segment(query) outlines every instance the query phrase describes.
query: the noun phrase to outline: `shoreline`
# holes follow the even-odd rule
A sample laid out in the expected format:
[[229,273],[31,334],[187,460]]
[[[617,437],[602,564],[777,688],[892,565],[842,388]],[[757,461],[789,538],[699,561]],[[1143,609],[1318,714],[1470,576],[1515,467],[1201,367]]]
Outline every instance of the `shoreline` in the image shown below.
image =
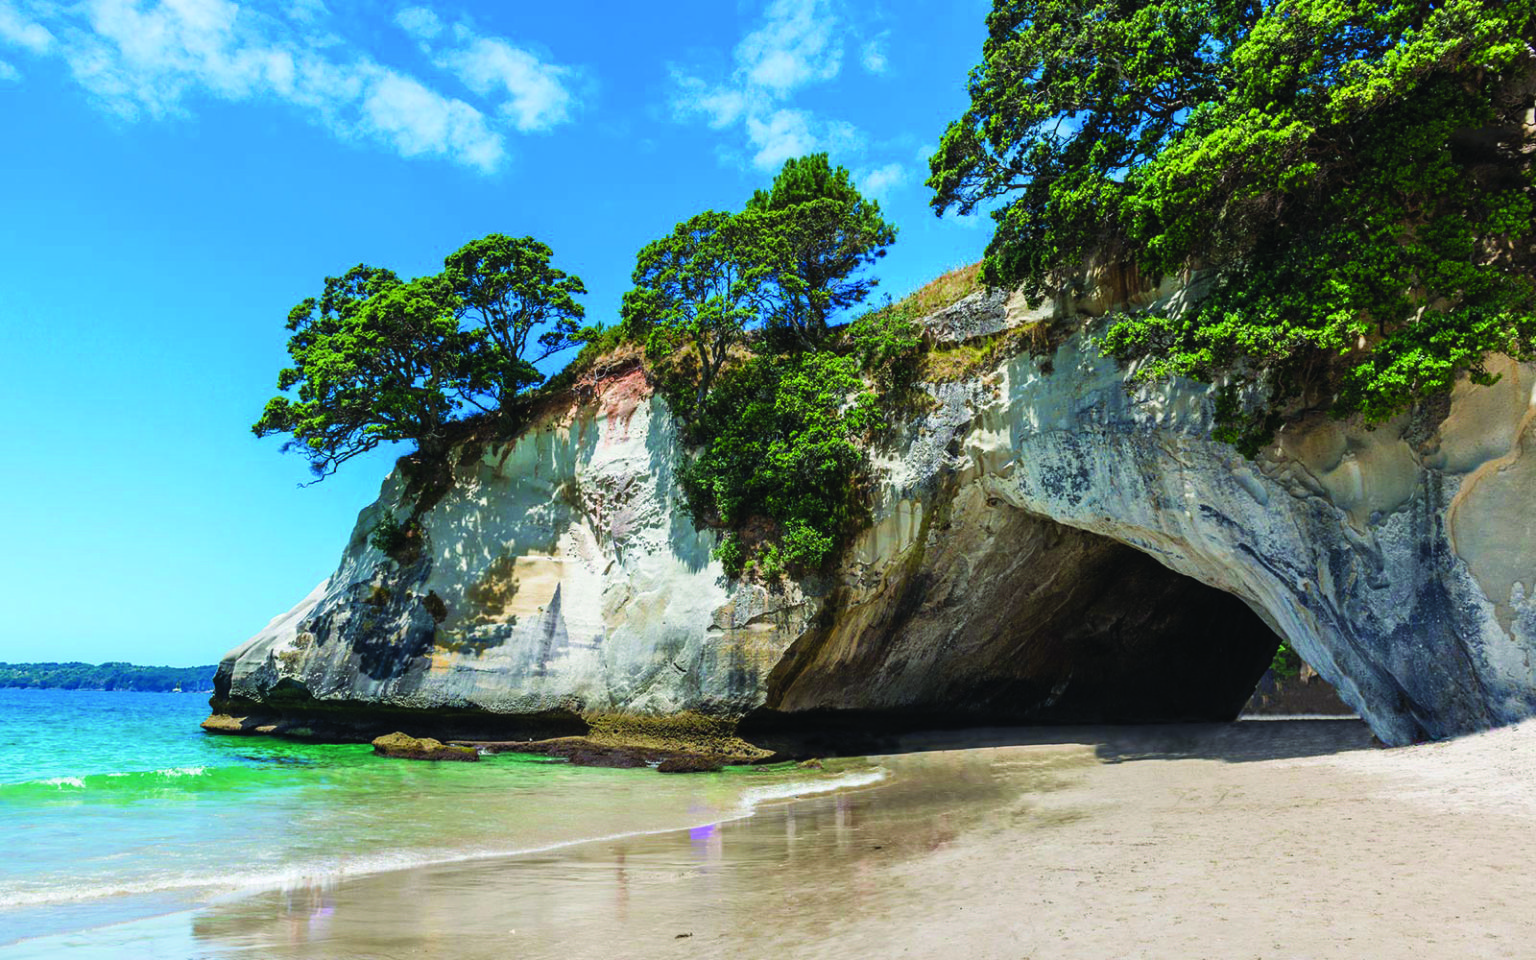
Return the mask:
[[1536,723],[1420,747],[1378,750],[1360,721],[1265,721],[1194,729],[1095,728],[1006,744],[1008,730],[910,737],[905,752],[869,759],[890,772],[879,784],[779,802],[761,799],[745,817],[615,839],[586,839],[549,851],[439,863],[228,898],[169,916],[0,948],[0,957],[125,955],[334,960],[359,956],[404,955],[475,960],[508,955],[554,958],[933,956],[1101,960],[1106,956],[1171,960],[1211,957],[1296,958],[1515,957],[1536,932],[1527,901],[1536,881]]
[[[448,868],[487,861],[513,861],[555,853],[568,848],[674,834],[736,822],[752,817],[763,806],[831,794],[851,792],[879,786],[889,775],[879,765],[833,771],[819,779],[747,786],[735,809],[693,822],[574,838],[513,849],[492,849],[446,855],[414,850],[422,856],[414,862],[399,863],[399,854],[384,854],[360,866],[350,864],[327,872],[297,865],[262,876],[244,879],[236,886],[214,884],[201,877],[160,884],[141,889],[127,887],[109,892],[90,891],[74,897],[15,895],[0,907],[0,931],[7,912],[31,910],[130,913],[135,916],[10,938],[0,933],[0,956],[29,955],[31,946],[71,937],[88,937],[93,933],[174,916],[191,916],[217,905],[306,886],[330,886],[418,870]],[[169,900],[183,900],[173,907],[165,902]]]

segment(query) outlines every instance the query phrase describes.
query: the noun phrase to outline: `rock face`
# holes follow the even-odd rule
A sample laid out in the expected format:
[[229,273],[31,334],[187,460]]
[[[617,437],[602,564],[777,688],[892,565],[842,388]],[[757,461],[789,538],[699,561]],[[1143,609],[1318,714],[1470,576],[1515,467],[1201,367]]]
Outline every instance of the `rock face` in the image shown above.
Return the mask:
[[363,511],[335,575],[223,660],[216,678],[215,710],[251,727],[275,722],[441,730],[463,740],[581,731],[592,716],[698,714],[745,719],[744,728],[780,723],[1152,720],[1231,718],[1251,693],[1281,636],[1392,744],[1455,734],[1523,718],[1536,711],[1536,602],[1536,460],[1524,455],[1536,413],[1536,368],[1504,362],[1496,387],[1461,386],[1450,403],[1371,430],[1321,419],[1293,425],[1254,463],[1210,439],[1211,388],[1188,382],[1126,388],[1127,373],[1092,347],[1095,319],[1114,306],[1177,311],[1190,292],[1173,287],[1130,296],[1106,282],[1088,296],[1032,312],[1015,300],[981,294],[936,317],[929,331],[940,344],[1068,319],[1079,329],[1046,356],[1019,353],[969,380],[930,386],[934,407],[877,457],[882,479],[872,519],[835,577],[773,586],[728,581],[710,554],[716,535],[693,527],[673,481],[677,427],[637,367],[610,372],[512,441],[461,456],[449,491],[421,517],[425,549],[403,564],[369,545],[369,532],[386,513],[403,520],[412,510],[403,478],[390,476],[377,503]]

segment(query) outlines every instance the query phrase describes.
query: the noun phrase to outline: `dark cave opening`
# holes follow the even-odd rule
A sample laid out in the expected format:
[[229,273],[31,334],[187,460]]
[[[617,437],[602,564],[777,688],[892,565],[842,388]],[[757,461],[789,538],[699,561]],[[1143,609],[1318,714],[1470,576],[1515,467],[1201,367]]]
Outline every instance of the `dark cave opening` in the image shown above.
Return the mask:
[[1003,505],[979,512],[955,511],[963,519],[929,532],[920,562],[885,584],[874,601],[834,612],[789,650],[770,681],[767,705],[744,720],[743,731],[846,728],[885,731],[967,725],[1112,724],[1230,721],[1240,715],[1270,664],[1281,640],[1241,598],[1176,572],[1139,549]]

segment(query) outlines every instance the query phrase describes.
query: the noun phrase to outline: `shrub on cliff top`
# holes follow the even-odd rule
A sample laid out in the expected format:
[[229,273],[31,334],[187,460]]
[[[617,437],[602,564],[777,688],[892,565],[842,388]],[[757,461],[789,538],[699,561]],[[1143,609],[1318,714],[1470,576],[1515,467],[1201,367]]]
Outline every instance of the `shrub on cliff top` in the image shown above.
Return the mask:
[[1231,378],[1224,434],[1254,449],[1274,420],[1231,400],[1238,387],[1261,384],[1277,404],[1293,398],[1377,422],[1427,396],[1448,391],[1463,372],[1484,383],[1489,352],[1527,355],[1536,331],[1532,150],[1524,120],[1536,38],[1536,1],[1448,0],[1444,3],[1287,0],[1261,3],[995,0],[981,62],[970,74],[971,109],[949,127],[930,165],[935,211],[1001,203],[983,272],[992,285],[1020,285],[1034,299],[1073,287],[1085,263],[1130,261],[1148,278],[1206,267],[1218,269],[1213,293],[1185,316],[1132,315],[1119,318],[1103,341],[1108,352],[1142,362],[1139,377]]

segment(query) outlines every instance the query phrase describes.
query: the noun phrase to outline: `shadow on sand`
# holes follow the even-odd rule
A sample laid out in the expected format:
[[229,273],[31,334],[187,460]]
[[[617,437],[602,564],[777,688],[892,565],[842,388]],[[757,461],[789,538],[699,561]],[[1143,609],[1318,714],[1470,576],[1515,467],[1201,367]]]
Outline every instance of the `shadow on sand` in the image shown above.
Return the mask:
[[993,727],[906,734],[881,744],[879,753],[901,753],[1026,745],[1090,744],[1102,762],[1115,763],[1140,760],[1207,759],[1234,763],[1319,756],[1382,748],[1365,723],[1355,718],[1243,720],[1229,723],[1199,723],[1125,726]]

